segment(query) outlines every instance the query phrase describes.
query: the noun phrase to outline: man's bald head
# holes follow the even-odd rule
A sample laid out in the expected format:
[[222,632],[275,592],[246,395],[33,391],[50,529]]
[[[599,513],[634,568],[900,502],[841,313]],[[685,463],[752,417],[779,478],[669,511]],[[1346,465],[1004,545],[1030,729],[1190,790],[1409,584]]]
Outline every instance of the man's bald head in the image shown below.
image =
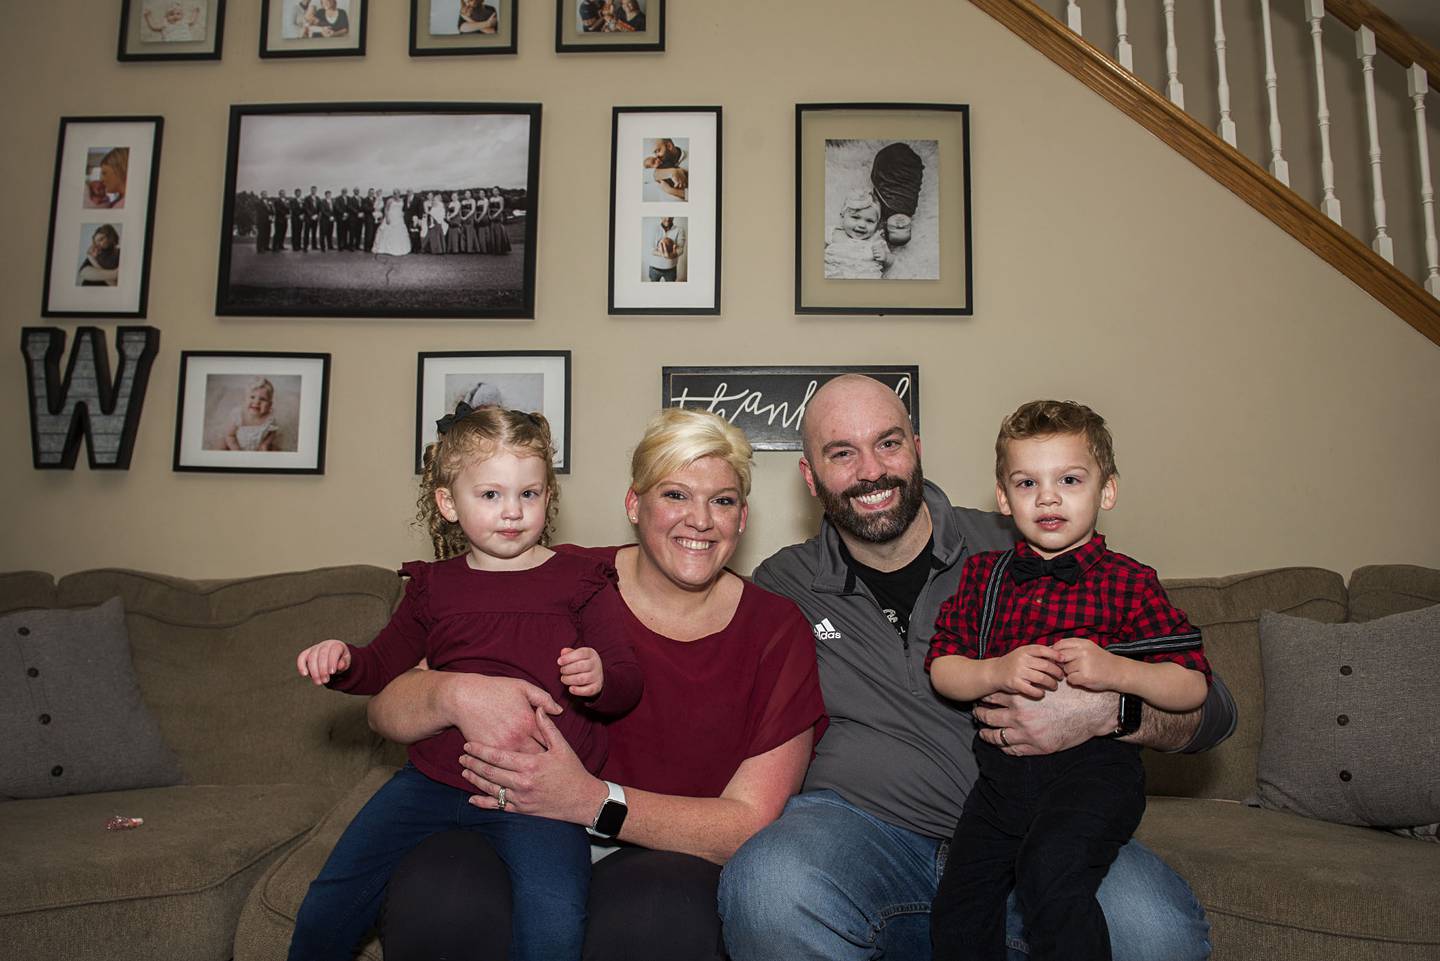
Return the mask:
[[903,403],[893,390],[874,378],[862,374],[848,373],[834,378],[820,387],[807,405],[800,426],[803,450],[807,458],[813,460],[819,453],[818,449],[840,425],[836,421],[852,421],[858,418],[867,420],[880,419],[903,425],[909,433],[913,433],[908,412]]

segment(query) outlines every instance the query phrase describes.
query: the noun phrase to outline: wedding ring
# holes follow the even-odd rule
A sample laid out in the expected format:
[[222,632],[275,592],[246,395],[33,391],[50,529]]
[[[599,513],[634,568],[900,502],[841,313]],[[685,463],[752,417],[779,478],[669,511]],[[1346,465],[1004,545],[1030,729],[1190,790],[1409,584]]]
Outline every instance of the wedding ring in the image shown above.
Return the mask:
[[[1005,729],[1003,727],[999,729],[999,738],[1001,743],[1004,748],[1009,748],[1010,746]],[[503,787],[501,790],[502,809],[503,807]]]
[[502,786],[498,790],[496,797],[498,810],[503,811],[505,810],[507,805],[506,788]]

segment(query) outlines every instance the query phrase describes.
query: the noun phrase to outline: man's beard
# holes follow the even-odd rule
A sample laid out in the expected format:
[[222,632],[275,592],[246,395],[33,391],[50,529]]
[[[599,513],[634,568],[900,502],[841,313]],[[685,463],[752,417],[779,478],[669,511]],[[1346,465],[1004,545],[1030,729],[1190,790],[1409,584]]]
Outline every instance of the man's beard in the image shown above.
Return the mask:
[[[908,478],[888,474],[876,480],[858,482],[840,493],[827,489],[816,476],[815,484],[817,495],[830,522],[839,529],[863,541],[874,544],[888,543],[900,537],[917,517],[923,502],[923,475],[919,461]],[[899,502],[884,512],[863,513],[855,509],[850,502],[852,498],[892,488],[900,489]]]

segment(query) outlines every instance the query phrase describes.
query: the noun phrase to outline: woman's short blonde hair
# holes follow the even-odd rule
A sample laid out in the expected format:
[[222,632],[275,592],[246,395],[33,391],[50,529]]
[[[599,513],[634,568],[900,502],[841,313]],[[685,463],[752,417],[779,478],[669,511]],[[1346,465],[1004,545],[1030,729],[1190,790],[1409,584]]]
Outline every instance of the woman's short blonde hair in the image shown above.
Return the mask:
[[689,409],[671,408],[660,411],[650,420],[640,441],[633,453],[631,487],[638,494],[646,493],[667,477],[686,468],[699,459],[712,456],[721,458],[736,472],[742,501],[748,498],[751,484],[752,448],[744,432],[720,416],[704,411]]

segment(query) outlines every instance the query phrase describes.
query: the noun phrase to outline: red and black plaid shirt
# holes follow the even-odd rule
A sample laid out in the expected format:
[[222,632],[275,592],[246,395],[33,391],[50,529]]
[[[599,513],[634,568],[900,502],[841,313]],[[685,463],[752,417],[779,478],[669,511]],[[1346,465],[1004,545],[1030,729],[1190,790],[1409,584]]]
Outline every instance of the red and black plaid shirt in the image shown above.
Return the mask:
[[1082,571],[1077,582],[1070,586],[1051,576],[1041,576],[1019,585],[1002,569],[994,589],[994,612],[981,649],[982,620],[991,576],[997,565],[1015,556],[1035,555],[1023,540],[1011,551],[982,553],[967,558],[956,594],[942,604],[925,666],[927,671],[936,656],[961,655],[972,658],[999,657],[1024,644],[1050,645],[1065,637],[1084,637],[1113,653],[1152,662],[1173,662],[1204,673],[1208,684],[1212,675],[1202,648],[1201,632],[1168,599],[1154,570],[1126,556],[1106,549],[1103,536],[1097,533],[1089,542],[1072,552]]

